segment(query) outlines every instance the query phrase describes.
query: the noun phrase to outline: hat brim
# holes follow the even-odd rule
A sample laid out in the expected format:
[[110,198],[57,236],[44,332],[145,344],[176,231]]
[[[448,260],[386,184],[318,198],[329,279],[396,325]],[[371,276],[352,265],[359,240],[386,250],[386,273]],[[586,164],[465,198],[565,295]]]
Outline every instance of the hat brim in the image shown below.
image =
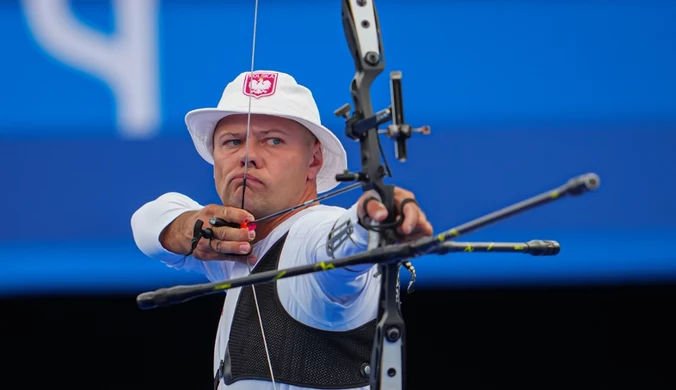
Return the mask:
[[[347,158],[345,150],[340,141],[330,130],[323,126],[292,115],[287,115],[279,111],[267,108],[263,111],[259,108],[250,113],[281,117],[293,120],[308,128],[317,138],[320,142],[323,156],[323,163],[317,177],[317,193],[323,193],[329,191],[338,186],[339,182],[335,180],[335,175],[344,172],[347,168]],[[213,136],[217,123],[222,119],[231,115],[249,113],[249,106],[238,108],[230,110],[225,110],[214,108],[203,108],[190,111],[185,117],[185,122],[197,151],[204,160],[213,165]]]

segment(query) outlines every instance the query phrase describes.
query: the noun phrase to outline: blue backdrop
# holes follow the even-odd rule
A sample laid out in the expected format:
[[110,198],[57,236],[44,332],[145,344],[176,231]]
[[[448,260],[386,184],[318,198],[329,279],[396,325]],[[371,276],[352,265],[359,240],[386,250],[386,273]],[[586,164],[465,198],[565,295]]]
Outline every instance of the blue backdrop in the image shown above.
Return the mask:
[[[595,1],[379,1],[388,69],[373,87],[375,108],[385,108],[389,102],[387,71],[403,70],[406,118],[415,125],[431,124],[433,134],[410,141],[410,161],[396,164],[389,141],[384,144],[396,183],[415,192],[438,232],[564,183],[570,177],[593,170],[603,182],[598,192],[552,204],[467,236],[466,240],[527,241],[534,238],[559,240],[563,249],[557,257],[541,258],[512,254],[462,254],[417,260],[418,284],[569,283],[676,278],[676,259],[671,246],[676,228],[676,157],[672,154],[676,145],[676,3],[656,0]],[[216,202],[211,167],[197,156],[182,119],[189,109],[216,105],[225,84],[250,66],[253,1],[32,1],[0,2],[0,163],[2,175],[0,198],[0,292],[4,294],[64,291],[140,291],[161,286],[205,281],[201,276],[171,270],[143,256],[134,246],[129,223],[131,214],[144,203],[168,191],[184,192],[202,203]],[[354,70],[342,30],[339,1],[307,2],[260,0],[255,68],[286,71],[313,90],[326,124],[344,140],[353,170],[358,168],[358,146],[343,136],[343,127],[332,111],[349,100],[349,86]],[[329,202],[348,207],[359,195],[351,192]]]

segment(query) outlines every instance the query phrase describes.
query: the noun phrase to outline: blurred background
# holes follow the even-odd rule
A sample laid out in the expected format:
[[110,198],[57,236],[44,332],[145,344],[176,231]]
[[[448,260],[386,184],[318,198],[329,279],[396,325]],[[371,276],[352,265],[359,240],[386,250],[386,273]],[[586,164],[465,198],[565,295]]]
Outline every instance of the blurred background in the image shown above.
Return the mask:
[[[557,257],[468,253],[418,258],[416,292],[403,297],[403,311],[409,327],[408,378],[409,388],[565,388],[676,388],[672,310],[676,292],[676,203],[676,2],[664,0],[414,1],[384,0],[378,2],[387,67],[372,89],[375,110],[389,106],[389,71],[402,70],[406,120],[415,126],[430,125],[433,133],[410,140],[408,162],[396,162],[391,141],[382,140],[395,183],[414,192],[438,232],[553,188],[582,173],[597,172],[602,184],[596,192],[552,203],[471,234],[462,241],[524,241],[547,238],[561,243]],[[135,306],[136,294],[162,287],[206,282],[200,275],[172,270],[144,256],[133,243],[129,218],[138,207],[168,191],[182,192],[203,204],[217,203],[211,167],[196,154],[182,119],[190,109],[215,106],[227,82],[250,67],[254,4],[251,0],[1,0],[0,5],[0,211],[0,350],[8,364],[1,368],[3,380],[17,379],[23,388],[63,385],[102,389],[125,388],[210,389],[213,342],[223,297],[214,296],[144,313]],[[352,169],[359,169],[359,146],[345,137],[343,124],[332,112],[350,99],[349,86],[355,69],[345,41],[338,1],[259,0],[255,69],[286,71],[313,91],[325,123],[344,141]],[[354,191],[326,202],[348,208],[359,196]]]

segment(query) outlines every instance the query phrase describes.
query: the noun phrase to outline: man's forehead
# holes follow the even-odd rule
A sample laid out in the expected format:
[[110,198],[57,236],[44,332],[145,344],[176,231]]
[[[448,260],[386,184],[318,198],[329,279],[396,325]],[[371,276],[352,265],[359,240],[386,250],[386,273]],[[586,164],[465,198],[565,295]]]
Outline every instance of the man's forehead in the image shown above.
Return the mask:
[[[281,133],[290,134],[298,131],[302,129],[306,130],[302,125],[290,119],[263,115],[254,115],[251,115],[250,127],[252,132],[263,135],[273,133]],[[248,124],[248,119],[246,114],[239,114],[226,117],[220,120],[216,126],[214,135],[225,134],[237,134],[246,133]]]

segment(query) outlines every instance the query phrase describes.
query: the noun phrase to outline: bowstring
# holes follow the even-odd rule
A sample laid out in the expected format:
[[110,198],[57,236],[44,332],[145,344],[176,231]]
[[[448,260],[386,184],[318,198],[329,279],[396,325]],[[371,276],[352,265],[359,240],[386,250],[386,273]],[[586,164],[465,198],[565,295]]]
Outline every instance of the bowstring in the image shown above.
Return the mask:
[[[249,94],[246,137],[245,140],[245,162],[243,178],[242,193],[242,198],[241,209],[245,209],[245,196],[248,166],[249,162],[249,144],[251,117],[252,94]],[[268,347],[266,338],[260,309],[254,285],[251,286],[260,328],[273,387],[276,390],[276,384],[272,366],[271,358]],[[256,36],[257,28],[258,4],[258,0],[254,0],[254,16],[252,41],[251,62],[249,84],[253,80],[253,76],[255,60]],[[248,270],[250,274],[252,271],[251,259],[247,259]]]

